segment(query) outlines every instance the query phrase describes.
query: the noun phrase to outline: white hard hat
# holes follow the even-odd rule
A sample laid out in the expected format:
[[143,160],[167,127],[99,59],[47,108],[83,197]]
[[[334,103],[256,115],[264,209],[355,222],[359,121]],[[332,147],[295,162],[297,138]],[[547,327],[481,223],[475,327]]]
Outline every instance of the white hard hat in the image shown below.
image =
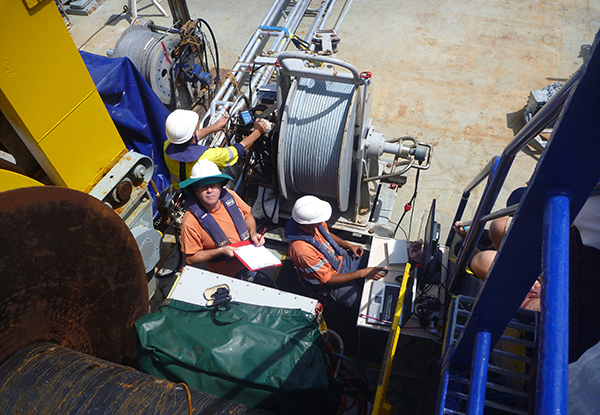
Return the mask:
[[185,188],[189,186],[201,186],[206,184],[221,183],[225,184],[229,180],[233,180],[231,176],[221,173],[216,164],[208,159],[200,159],[192,168],[190,178],[181,182],[180,184],[180,188]]
[[317,224],[329,220],[332,213],[332,209],[329,203],[311,195],[300,197],[294,204],[292,211],[292,216],[295,221],[302,225]]
[[193,136],[199,120],[199,116],[196,112],[188,110],[177,109],[168,116],[165,124],[166,134],[170,142],[174,144],[182,144],[188,141]]

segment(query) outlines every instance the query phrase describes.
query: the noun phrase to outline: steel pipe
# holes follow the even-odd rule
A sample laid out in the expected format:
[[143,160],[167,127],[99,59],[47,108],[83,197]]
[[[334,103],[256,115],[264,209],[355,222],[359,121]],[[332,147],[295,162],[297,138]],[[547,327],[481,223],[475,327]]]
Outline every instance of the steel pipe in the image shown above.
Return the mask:
[[487,383],[487,378],[489,359],[491,347],[491,333],[486,331],[482,331],[477,334],[475,342],[475,348],[473,352],[473,358],[472,362],[471,375],[467,405],[467,414],[472,415],[482,415],[484,411],[486,387]]
[[536,396],[536,414],[565,414],[569,411],[567,406],[568,390],[568,357],[569,321],[569,253],[570,201],[568,197],[561,195],[549,198],[547,202],[544,217],[544,231],[542,249],[542,272],[543,286],[542,295],[541,330],[537,386],[539,392]]
[[349,0],[351,1],[346,1],[346,5],[347,4],[342,15],[338,19],[334,28],[334,31],[337,33],[340,26],[349,10],[353,2],[353,0]]
[[[286,20],[285,24],[279,27],[285,28],[290,33],[294,33],[297,29],[311,2],[310,0],[301,0],[294,5],[289,15],[285,16],[283,11],[290,2],[282,1],[275,2],[263,20],[260,26],[276,26],[282,16]],[[246,46],[232,70],[238,83],[240,84],[248,72],[242,69],[248,62],[252,62],[264,47],[264,43],[272,36],[259,27]],[[205,119],[209,117],[216,111],[219,101],[229,101],[236,90],[228,78],[216,94]],[[253,91],[257,90],[262,86],[266,85],[272,76],[275,68],[272,66],[259,69],[249,82]],[[323,17],[321,27],[326,21],[336,0],[329,0],[320,7],[316,17],[304,40],[309,41],[316,31],[316,22]],[[291,40],[281,31],[276,37],[268,50],[272,53],[284,52]],[[229,111],[234,114],[244,108],[241,102]],[[257,101],[256,95],[249,104],[254,106]],[[247,90],[244,95],[249,95]]]

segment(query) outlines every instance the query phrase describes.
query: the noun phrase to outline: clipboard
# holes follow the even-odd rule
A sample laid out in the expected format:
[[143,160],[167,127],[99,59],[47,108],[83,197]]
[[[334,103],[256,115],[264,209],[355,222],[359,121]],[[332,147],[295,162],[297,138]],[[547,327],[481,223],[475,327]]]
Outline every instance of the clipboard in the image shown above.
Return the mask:
[[254,246],[251,241],[247,240],[231,244],[230,246],[234,248],[234,255],[251,271],[255,271],[266,268],[279,266],[283,263],[264,246]]

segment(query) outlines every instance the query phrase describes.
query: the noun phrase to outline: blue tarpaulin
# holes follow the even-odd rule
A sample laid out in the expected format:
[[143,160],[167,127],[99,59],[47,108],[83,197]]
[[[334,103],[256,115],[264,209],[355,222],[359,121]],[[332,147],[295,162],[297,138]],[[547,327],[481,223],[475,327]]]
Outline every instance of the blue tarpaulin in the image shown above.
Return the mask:
[[[153,159],[155,167],[153,178],[159,192],[170,186],[169,172],[164,161],[163,146],[166,139],[165,124],[166,119],[170,112],[160,100],[133,64],[128,58],[110,58],[81,51],[81,55],[101,97],[127,148],[147,156]],[[157,212],[155,202],[154,211]]]

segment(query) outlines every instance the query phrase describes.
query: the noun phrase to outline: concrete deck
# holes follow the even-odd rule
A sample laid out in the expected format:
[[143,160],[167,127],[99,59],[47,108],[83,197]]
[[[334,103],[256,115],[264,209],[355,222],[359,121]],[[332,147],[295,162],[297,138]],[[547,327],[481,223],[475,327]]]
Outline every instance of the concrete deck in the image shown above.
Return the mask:
[[[582,63],[586,52],[600,26],[600,3],[593,1],[555,0],[509,1],[483,0],[409,0],[401,2],[393,0],[355,0],[338,33],[342,39],[337,57],[352,63],[361,71],[367,70],[373,73],[374,84],[373,125],[388,138],[410,135],[433,144],[435,148],[431,169],[421,173],[412,227],[407,214],[401,225],[413,240],[423,235],[425,217],[432,198],[437,198],[437,219],[442,225],[442,241],[446,237],[463,189],[493,156],[499,155],[523,125],[522,112],[531,89],[539,89],[556,80],[568,78]],[[240,2],[220,2],[196,0],[187,2],[192,18],[200,17],[209,22],[217,37],[222,68],[231,68],[271,5],[272,0],[251,0]],[[104,55],[129,25],[131,17],[122,10],[127,1],[109,0],[90,16],[69,16],[72,23],[71,32],[76,45],[86,51]],[[530,177],[539,154],[528,150],[517,157],[497,204],[501,208],[511,190],[525,184]],[[170,26],[173,20],[161,16],[157,8],[148,0],[138,2],[138,15],[164,26]],[[406,185],[400,189],[393,218],[399,218],[403,207],[413,193],[415,171],[411,170]],[[470,219],[476,204],[471,202],[464,218]],[[474,202],[478,200],[482,188],[471,197]]]

